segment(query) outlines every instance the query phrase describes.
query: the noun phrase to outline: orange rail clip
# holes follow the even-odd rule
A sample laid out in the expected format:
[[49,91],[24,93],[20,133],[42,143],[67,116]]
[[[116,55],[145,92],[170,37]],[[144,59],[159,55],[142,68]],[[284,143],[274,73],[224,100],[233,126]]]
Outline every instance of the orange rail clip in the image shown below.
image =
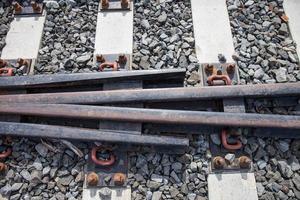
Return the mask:
[[[91,158],[94,163],[100,166],[110,166],[114,164],[116,159],[115,155],[112,153],[112,149],[108,147],[98,146],[97,147],[93,147],[91,153]],[[110,156],[108,160],[102,160],[97,158],[97,152],[99,151],[103,151],[105,150],[110,152]]]
[[230,144],[227,142],[227,138],[229,134],[227,132],[224,128],[222,131],[221,138],[223,147],[228,150],[237,150],[242,148],[242,144],[240,140],[236,140],[238,141],[234,144]]
[[232,83],[230,78],[228,77],[230,76],[224,75],[212,75],[207,78],[207,82],[209,86],[213,86],[214,84],[214,80],[223,80],[225,83],[225,85],[231,85],[231,83]]
[[99,70],[102,71],[105,69],[103,68],[111,68],[114,70],[112,71],[117,71],[118,69],[118,63],[116,62],[105,62],[101,64],[100,63]]

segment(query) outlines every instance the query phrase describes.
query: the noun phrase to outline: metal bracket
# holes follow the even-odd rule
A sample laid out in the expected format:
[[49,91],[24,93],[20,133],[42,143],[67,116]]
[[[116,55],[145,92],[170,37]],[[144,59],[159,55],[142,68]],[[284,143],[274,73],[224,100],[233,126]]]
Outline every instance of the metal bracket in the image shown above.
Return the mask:
[[12,4],[12,5],[14,9],[14,14],[15,16],[30,15],[40,15],[42,14],[44,9],[44,5],[42,1],[32,0],[26,0],[22,1],[14,1]]
[[[205,64],[201,64],[201,66],[203,77],[203,84],[204,86],[208,86],[209,85],[208,82],[210,77],[214,75],[217,76],[217,75],[222,76],[220,75],[227,76],[228,76],[231,81],[231,84],[234,85],[239,83],[238,71],[235,63],[205,63]],[[218,81],[217,80],[215,85],[225,85],[222,79]]]
[[[128,11],[132,9],[131,1],[129,0],[101,0],[100,5],[100,11],[104,12],[107,11],[126,11],[126,10]],[[124,3],[122,3],[123,1]],[[123,4],[123,6],[121,5]]]

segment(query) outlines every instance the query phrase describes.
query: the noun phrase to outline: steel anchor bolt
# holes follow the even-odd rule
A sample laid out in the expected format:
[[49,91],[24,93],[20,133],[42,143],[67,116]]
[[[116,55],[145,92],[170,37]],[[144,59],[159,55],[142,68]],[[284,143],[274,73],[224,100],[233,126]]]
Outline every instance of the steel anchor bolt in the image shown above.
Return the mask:
[[87,179],[87,184],[90,186],[96,186],[97,185],[99,181],[99,176],[94,172],[92,172],[88,174]]
[[3,68],[1,67],[6,67],[8,65],[7,61],[5,61],[2,59],[0,59],[0,67]]
[[29,61],[25,59],[21,58],[20,57],[17,61],[17,62],[19,65],[20,66],[24,66],[28,67],[29,65]]
[[124,8],[128,8],[129,4],[129,0],[121,0],[121,7]]
[[124,65],[125,65],[127,61],[127,58],[125,54],[120,54],[118,59],[118,63]]
[[229,64],[226,68],[227,73],[230,74],[234,74],[235,70],[235,65],[233,64]]
[[120,186],[124,184],[125,183],[126,175],[122,173],[115,173],[113,177],[114,184]]
[[242,157],[239,157],[238,161],[241,168],[249,168],[251,164],[251,159],[249,157],[245,156],[240,156]]
[[14,1],[12,4],[15,11],[15,13],[19,14],[20,13],[22,12],[22,7],[18,2]]
[[41,12],[41,7],[38,5],[39,4],[35,2],[37,1],[31,1],[31,5],[34,12],[38,13]]
[[213,166],[217,169],[223,169],[225,166],[226,162],[224,158],[220,156],[216,156],[213,160]]
[[213,74],[214,65],[206,64],[205,67],[205,72],[208,74]]
[[0,163],[0,173],[4,173],[7,169],[8,168],[6,164],[1,162]]
[[100,54],[96,55],[96,60],[97,62],[104,63],[105,61],[105,59],[103,55],[102,54],[98,55]]
[[109,0],[102,0],[101,5],[103,10],[104,9],[108,9],[109,5]]

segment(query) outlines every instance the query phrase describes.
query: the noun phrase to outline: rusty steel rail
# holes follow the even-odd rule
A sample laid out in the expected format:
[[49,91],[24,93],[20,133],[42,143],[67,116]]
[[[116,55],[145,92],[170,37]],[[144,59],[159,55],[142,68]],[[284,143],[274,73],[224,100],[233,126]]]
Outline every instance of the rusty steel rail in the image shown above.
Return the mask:
[[49,125],[45,125],[25,123],[9,122],[0,122],[0,134],[7,135],[11,135],[25,137],[39,137],[48,138],[65,139],[87,141],[97,141],[117,143],[125,143],[145,145],[159,145],[180,146],[184,147],[189,145],[189,140],[185,138],[177,137],[166,136],[152,135],[138,135],[129,133],[125,131],[101,131],[93,129],[79,128],[61,126]]
[[134,122],[140,122],[164,124],[181,124],[219,126],[247,127],[276,128],[300,129],[300,116],[263,114],[243,113],[204,112],[200,111],[168,110],[164,109],[154,109],[132,108],[120,107],[98,106],[75,105],[59,104],[0,104],[0,113],[7,114],[11,114],[35,116],[58,117],[68,118],[91,119]]
[[99,73],[84,73],[66,74],[44,75],[35,75],[21,76],[5,77],[1,77],[0,82],[0,89],[30,88],[53,87],[57,87],[61,85],[73,86],[77,85],[88,84],[92,84],[103,83],[109,81],[134,80],[153,80],[158,79],[181,78],[183,81],[185,74],[185,69],[168,69],[166,70],[144,70],[128,71],[124,71]]
[[72,104],[94,104],[113,103],[136,102],[158,102],[181,101],[208,100],[206,99],[220,99],[242,97],[261,97],[294,96],[300,95],[300,83],[285,83],[281,84],[276,84],[245,85],[229,86],[208,87],[178,88],[145,89],[118,90],[108,91],[73,92],[59,93],[22,94],[10,95],[0,95],[0,102],[22,103],[26,102],[35,103],[49,103]]

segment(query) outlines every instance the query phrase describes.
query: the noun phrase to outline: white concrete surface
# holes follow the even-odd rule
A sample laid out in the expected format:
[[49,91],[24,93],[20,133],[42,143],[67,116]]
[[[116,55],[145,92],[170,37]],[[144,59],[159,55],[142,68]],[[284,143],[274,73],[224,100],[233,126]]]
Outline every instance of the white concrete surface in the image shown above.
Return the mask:
[[297,46],[297,50],[298,58],[300,55],[300,22],[299,24],[300,16],[300,1],[298,0],[284,0],[283,5],[285,12],[285,14],[289,17],[289,21],[288,21],[291,34],[294,41],[296,42]]
[[254,173],[233,173],[227,174],[224,173],[220,174],[210,174],[208,177],[208,190],[209,200],[223,200],[227,199],[234,200],[258,200],[257,192],[256,188],[256,184],[255,180]]
[[[112,11],[98,12],[97,25],[96,31],[95,46],[95,54],[120,54],[118,53],[132,54],[133,44],[133,10],[128,11]],[[131,6],[133,9],[132,1]]]
[[232,56],[235,52],[234,49],[232,37],[226,3],[226,0],[191,0],[192,8],[192,12],[194,31],[195,42],[196,52],[197,57],[200,63],[218,63],[218,54],[222,54],[226,56],[227,62],[233,62]]
[[6,37],[6,45],[2,51],[1,58],[6,59],[15,59],[20,58],[35,59],[37,58],[40,45],[42,37],[44,24],[45,20],[45,13],[43,16],[33,17],[26,16],[20,17],[15,17],[13,21],[11,22],[10,29]]
[[85,200],[131,200],[131,189],[130,187],[124,188],[111,188],[110,186],[109,190],[110,188],[112,192],[111,194],[111,198],[101,198],[99,194],[99,188],[88,188],[90,189],[84,188],[83,191],[82,199]]

